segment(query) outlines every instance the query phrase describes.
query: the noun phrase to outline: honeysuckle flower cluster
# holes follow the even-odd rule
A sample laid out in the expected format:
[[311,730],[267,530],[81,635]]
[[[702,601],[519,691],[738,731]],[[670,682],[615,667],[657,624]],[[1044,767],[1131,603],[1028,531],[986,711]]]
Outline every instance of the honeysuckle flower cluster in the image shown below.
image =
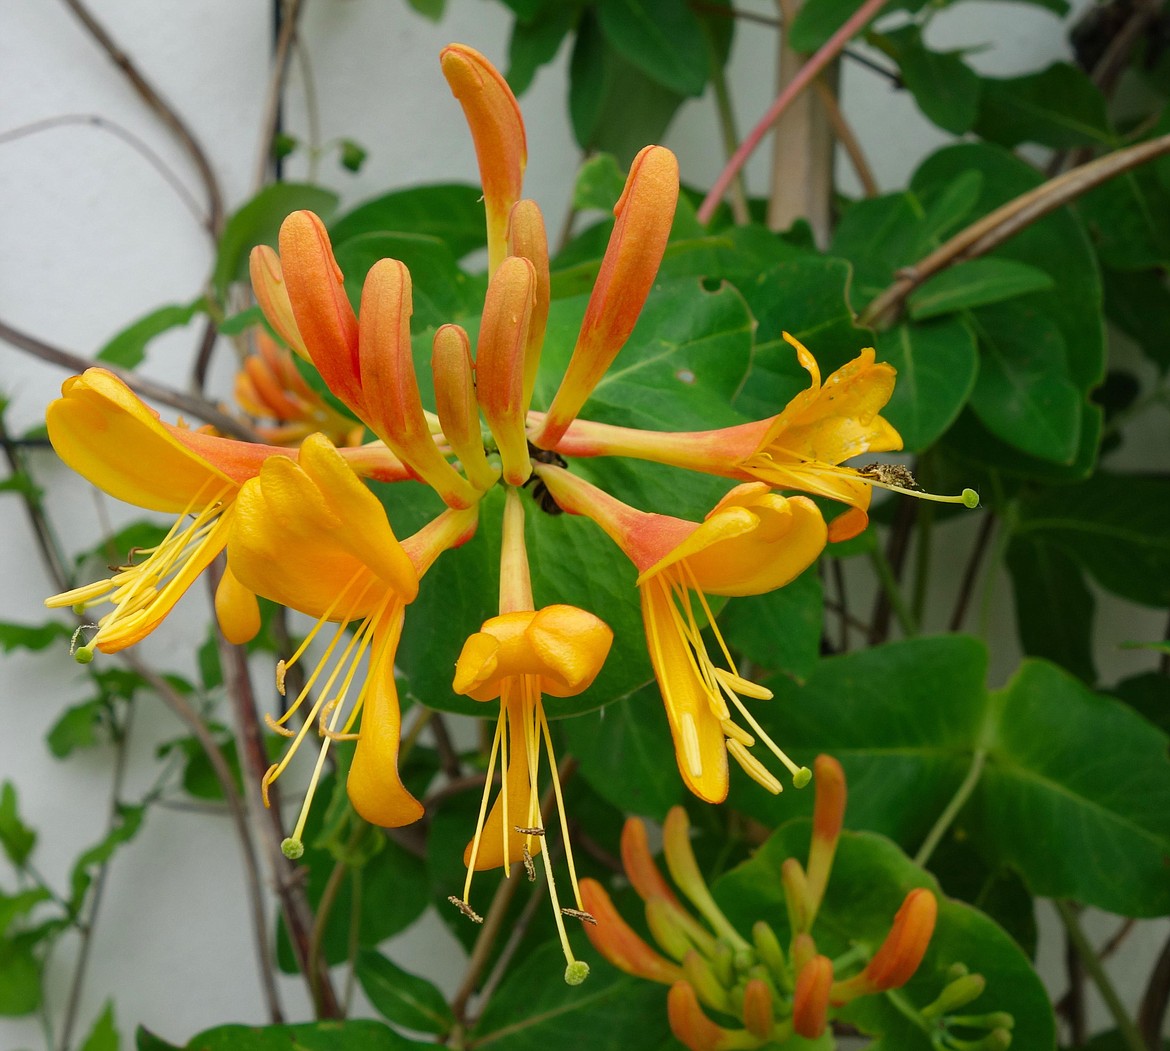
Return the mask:
[[[423,809],[397,774],[400,716],[393,664],[406,612],[434,560],[474,535],[484,495],[498,485],[506,488],[499,610],[469,640],[451,639],[455,692],[500,705],[490,766],[500,768],[500,794],[489,813],[491,778],[465,859],[469,875],[459,906],[476,919],[469,899],[472,872],[542,857],[572,980],[584,977],[562,929],[561,911],[590,919],[568,854],[574,908],[561,909],[548,860],[538,793],[541,751],[547,754],[562,832],[566,823],[543,701],[587,690],[607,655],[612,634],[594,612],[557,604],[535,607],[525,554],[521,489],[535,477],[560,509],[593,519],[634,563],[651,662],[663,696],[682,778],[695,795],[717,803],[728,794],[728,755],[765,788],[779,793],[782,782],[753,748],[759,741],[801,786],[810,778],[763,731],[747,703],[771,694],[738,674],[706,596],[752,596],[782,586],[814,562],[827,542],[862,530],[873,485],[897,488],[880,470],[842,466],[849,457],[901,448],[898,434],[879,414],[893,389],[894,371],[867,351],[823,382],[812,354],[788,337],[813,383],[774,418],[695,434],[658,434],[590,422],[578,415],[635,326],[665,251],[679,192],[678,164],[669,149],[649,145],[636,156],[615,211],[616,220],[566,371],[544,412],[531,407],[550,306],[548,245],[540,209],[521,197],[527,142],[517,102],[499,72],[472,48],[452,44],[441,53],[441,68],[470,125],[482,179],[487,224],[488,284],[475,346],[460,325],[444,324],[432,336],[433,409],[423,408],[411,345],[412,281],[403,262],[383,258],[368,270],[356,312],[348,299],[325,225],[311,212],[292,213],[280,228],[278,250],[260,245],[250,257],[251,286],[268,322],[290,351],[312,366],[353,418],[338,415],[303,382],[287,353],[263,338],[236,385],[244,409],[277,424],[259,432],[268,444],[250,444],[163,423],[116,376],[96,368],[68,381],[46,415],[50,439],[65,462],[116,498],[179,516],[164,540],[103,580],[48,600],[80,613],[109,604],[76,657],[117,651],[149,635],[199,574],[226,548],[227,562],[214,604],[226,638],[244,643],[259,630],[258,594],[316,618],[302,646],[278,666],[278,687],[315,641],[324,649],[272,730],[290,738],[287,752],[263,777],[264,794],[311,732],[321,740],[315,771],[285,853],[297,857],[309,805],[333,741],[357,741],[346,787],[354,807],[366,820],[389,828],[418,820]],[[630,455],[740,482],[698,523],[627,506],[572,472],[573,458]],[[429,484],[446,508],[414,535],[399,539],[366,482],[409,479]],[[850,508],[828,525],[808,496],[783,496],[775,489],[794,489],[842,501]]]
[[[915,974],[927,950],[936,924],[938,901],[930,890],[916,887],[907,894],[883,941],[876,947],[859,944],[835,961],[819,952],[812,930],[827,887],[843,823],[847,787],[838,761],[822,754],[815,762],[815,800],[811,842],[806,866],[788,857],[781,868],[790,940],[785,948],[770,923],[762,919],[753,924],[750,939],[740,933],[719,907],[703,879],[690,843],[688,818],[682,806],[670,809],[663,827],[663,851],[670,876],[691,911],[660,872],[650,852],[646,828],[641,819],[629,818],[622,831],[621,856],[627,878],[644,903],[646,924],[659,948],[653,948],[626,923],[601,884],[588,878],[580,882],[584,901],[598,923],[586,929],[591,943],[611,964],[631,975],[670,986],[667,1004],[669,1023],[676,1038],[693,1051],[728,1051],[782,1045],[793,1037],[818,1040],[841,1009],[860,998],[899,989]],[[1011,1043],[1012,1016],[998,1011],[979,1016],[953,1014],[982,994],[986,980],[958,965],[936,1000],[922,1009],[904,1005],[940,1051],[1005,1048]]]

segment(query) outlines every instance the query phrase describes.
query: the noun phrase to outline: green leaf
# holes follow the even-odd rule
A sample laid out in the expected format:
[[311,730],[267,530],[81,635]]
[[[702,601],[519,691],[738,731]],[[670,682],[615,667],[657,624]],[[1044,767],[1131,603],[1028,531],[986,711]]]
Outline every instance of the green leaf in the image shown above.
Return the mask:
[[[975,909],[942,896],[934,879],[911,862],[892,842],[872,834],[845,831],[839,842],[828,887],[813,931],[818,951],[833,958],[860,943],[874,949],[882,942],[905,895],[918,886],[933,890],[940,906],[935,930],[923,961],[900,995],[919,1007],[931,1002],[949,980],[948,969],[958,961],[986,978],[986,991],[963,1013],[1008,1012],[1014,1016],[1013,1045],[1038,1051],[1055,1047],[1053,1015],[1046,991],[1021,950],[996,924]],[[787,857],[806,858],[811,828],[807,821],[792,821],[780,827],[750,859],[720,879],[713,888],[716,899],[735,927],[745,932],[759,919],[766,919],[775,929],[783,945],[789,938],[780,872]],[[882,995],[858,999],[845,1016],[867,1033],[885,1038],[876,1046],[889,1051],[929,1051],[935,1045]],[[858,785],[850,779],[850,810],[859,793]]]
[[433,22],[439,22],[443,16],[447,0],[407,0],[411,8],[424,17]]
[[1159,476],[1127,475],[1101,473],[1079,485],[1040,490],[1021,500],[1015,533],[1058,546],[1086,570],[1102,587],[1131,601],[1155,607],[1170,606],[1170,480]]
[[23,823],[18,814],[18,800],[15,785],[10,781],[5,781],[0,789],[0,846],[12,864],[18,868],[22,867],[35,846],[37,835],[35,831]]
[[374,233],[412,234],[436,238],[443,241],[457,260],[486,244],[486,222],[480,187],[460,184],[436,184],[392,192],[359,205],[330,223],[330,232],[335,248],[354,237]]
[[579,169],[573,191],[572,205],[574,209],[581,210],[593,209],[610,212],[623,192],[626,176],[612,155],[601,153],[587,159]]
[[31,1014],[40,1006],[42,995],[40,964],[34,953],[35,940],[28,935],[20,935],[15,938],[0,938],[0,1016],[19,1016]]
[[312,210],[326,220],[338,204],[338,196],[332,191],[314,185],[289,183],[275,183],[264,188],[227,220],[220,241],[212,277],[212,284],[222,299],[229,283],[247,278],[249,253],[258,244],[275,245],[280,225],[290,212],[302,209]]
[[1105,292],[1105,306],[1108,319],[1139,345],[1143,353],[1163,374],[1170,370],[1170,291],[1167,287],[1165,276],[1160,270],[1124,273],[1106,268],[1102,274]]
[[94,1026],[78,1051],[118,1051],[120,1044],[119,1035],[115,1024],[113,1002],[107,1000],[100,1015],[95,1021]]
[[932,445],[954,422],[973,390],[978,369],[978,355],[975,340],[970,328],[962,319],[952,317],[924,323],[906,324],[878,333],[876,343],[877,356],[895,366],[897,374],[893,395],[882,413],[900,433],[906,451],[920,451]]
[[959,830],[980,843],[982,852],[1020,870],[1035,895],[1072,898],[1124,916],[1152,916],[1170,913],[1170,884],[1163,878],[1170,861],[1170,765],[1167,737],[1120,702],[1094,693],[1066,673],[1041,661],[1026,661],[1004,690],[991,695],[989,758],[979,789],[960,818]]
[[73,910],[79,910],[93,878],[95,869],[108,861],[118,847],[132,839],[138,832],[146,813],[146,805],[123,804],[117,806],[116,820],[102,840],[82,853],[75,861],[70,878],[71,893],[70,904]]
[[1159,672],[1151,671],[1132,676],[1116,684],[1109,692],[1128,705],[1164,732],[1170,734],[1170,693],[1167,689],[1167,677]]
[[5,935],[14,921],[26,915],[39,903],[50,899],[51,895],[44,887],[34,887],[19,891],[13,895],[9,895],[0,890],[0,936]]
[[574,137],[585,152],[609,152],[617,158],[619,165],[627,168],[639,150],[648,143],[659,141],[686,95],[660,84],[619,53],[604,36],[593,13],[587,8],[580,19],[570,63],[569,82],[569,108]]
[[[1069,379],[1080,391],[1087,393],[1103,380],[1105,361],[1104,337],[1101,313],[1102,291],[1095,257],[1084,229],[1068,209],[1053,213],[1025,228],[996,249],[996,258],[1014,260],[1047,272],[1055,284],[1049,289],[1018,297],[1012,304],[1045,316],[1058,327],[1063,338]],[[1007,151],[983,144],[960,144],[943,149],[926,159],[912,177],[912,190],[924,198],[974,169],[982,175],[979,199],[970,217],[974,219],[1041,184],[1043,176]]]
[[172,304],[158,308],[124,329],[110,339],[96,354],[97,361],[130,369],[138,367],[144,360],[148,344],[156,337],[167,331],[187,325],[195,315],[206,312],[206,300],[201,296],[188,304]]
[[718,616],[718,622],[725,639],[762,669],[785,672],[798,680],[806,678],[814,669],[819,658],[823,617],[823,592],[817,567],[813,566],[787,585],[767,594],[736,599],[730,602]]
[[690,7],[672,0],[599,0],[596,10],[601,29],[609,43],[624,59],[662,86],[681,95],[695,97],[701,94],[706,84],[708,71],[708,56],[701,25]]
[[349,139],[343,139],[340,144],[340,152],[339,161],[342,167],[351,172],[359,172],[368,155],[368,151],[358,143]]
[[60,640],[71,638],[73,628],[55,620],[38,625],[30,625],[7,622],[0,622],[0,651],[7,653],[19,649],[27,649],[33,652],[41,651]]
[[1053,287],[1054,281],[1046,272],[1023,263],[991,257],[985,257],[957,264],[930,278],[908,297],[909,314],[916,320],[922,320],[965,309],[999,302],[1027,293]]
[[1103,265],[1120,270],[1133,271],[1170,264],[1170,190],[1161,183],[1152,163],[1120,174],[1078,198],[1077,210],[1093,238]]
[[1059,548],[1043,541],[1043,533],[1031,535],[1014,535],[1007,549],[1006,560],[1012,579],[1017,625],[1021,643],[1026,654],[1053,661],[1090,685],[1097,681],[1092,651],[1094,600],[1085,583],[1079,566]]
[[960,52],[934,52],[924,47],[919,26],[910,23],[893,30],[868,35],[870,42],[898,62],[902,82],[913,95],[922,113],[936,125],[955,134],[963,134],[974,125],[978,109],[981,79],[963,62]]
[[64,711],[47,733],[46,742],[51,753],[58,759],[66,757],[78,748],[92,747],[100,741],[98,732],[109,717],[109,705],[105,697],[97,697],[72,706]]
[[982,137],[1006,147],[1013,147],[1026,142],[1062,149],[1086,145],[1115,146],[1115,139],[1108,120],[1104,96],[1083,71],[1067,63],[1057,63],[1040,72],[1012,78],[980,78],[979,111],[975,129]]
[[531,6],[537,9],[529,17],[519,16],[514,23],[509,41],[507,81],[517,97],[527,90],[539,69],[554,59],[564,39],[572,29],[579,15],[579,7],[574,3],[568,3],[563,0],[545,1]]
[[806,0],[799,10],[789,31],[787,45],[798,53],[811,54],[821,47],[861,5],[862,0]]
[[1070,377],[1064,338],[1054,321],[1014,303],[984,307],[972,315],[983,353],[979,373],[971,397],[971,407],[982,423],[997,437],[1028,454],[1059,463],[1073,463],[1079,445],[1081,396]]
[[[433,1047],[432,1043],[422,1044],[402,1036],[381,1022],[370,1020],[346,1020],[257,1027],[238,1025],[222,1025],[199,1033],[185,1046],[185,1051],[407,1051],[413,1048]],[[140,1026],[137,1032],[137,1051],[184,1051],[166,1043]]]
[[498,1051],[545,1051],[554,1046],[579,1047],[583,1032],[588,1034],[588,1051],[625,1051],[630,1047],[631,1034],[637,1033],[638,1046],[655,1047],[668,1036],[664,988],[619,974],[588,949],[577,954],[589,963],[592,971],[584,983],[572,988],[559,979],[565,967],[559,944],[547,942],[511,972],[493,996],[473,1028],[468,1047]]
[[388,1020],[409,1029],[440,1035],[446,1035],[456,1022],[442,993],[430,982],[403,969],[386,957],[371,949],[364,949],[359,952],[355,970],[358,979],[374,1007]]
[[562,724],[567,748],[580,762],[580,773],[599,794],[624,812],[639,814],[662,820],[670,807],[680,802],[685,794],[676,770],[676,758],[658,684],[652,681],[627,697],[601,711],[566,720]]

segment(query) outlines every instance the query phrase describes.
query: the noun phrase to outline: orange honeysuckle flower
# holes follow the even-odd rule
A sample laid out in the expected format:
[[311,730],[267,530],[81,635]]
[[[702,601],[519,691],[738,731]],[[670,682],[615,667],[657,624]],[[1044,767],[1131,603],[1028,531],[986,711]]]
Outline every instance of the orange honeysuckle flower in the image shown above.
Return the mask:
[[738,1049],[752,1049],[760,1046],[760,1041],[745,1030],[730,1030],[716,1024],[706,1015],[690,982],[683,979],[672,985],[667,1000],[668,1018],[672,1034],[691,1051],[734,1051]]
[[[46,409],[47,430],[55,451],[69,467],[112,496],[146,509],[179,515],[168,535],[139,562],[121,568],[108,578],[46,599],[49,608],[73,607],[79,612],[107,602],[114,608],[99,619],[95,635],[74,653],[82,662],[92,659],[94,648],[110,654],[138,642],[157,627],[196,578],[226,546],[240,485],[258,472],[266,458],[296,456],[295,451],[211,436],[166,424],[115,375],[98,367],[64,381],[61,396]],[[221,585],[223,624],[230,639],[239,643],[251,619],[238,608],[256,603],[227,575]]]
[[505,79],[483,55],[466,45],[450,44],[440,54],[441,68],[454,96],[461,104],[473,138],[480,172],[486,210],[489,259],[489,274],[493,274],[506,255],[508,217],[514,204],[519,200],[527,157],[525,130],[517,101]]
[[614,208],[616,220],[567,370],[544,418],[533,435],[533,443],[544,449],[554,449],[632,332],[661,264],[675,211],[679,188],[678,162],[671,151],[661,146],[646,146],[633,160],[622,195]]
[[[361,726],[346,788],[357,813],[372,823],[393,828],[417,820],[423,808],[402,784],[397,772],[400,715],[394,675],[394,659],[407,605],[416,597],[420,578],[440,553],[465,541],[475,531],[476,510],[447,511],[400,545],[380,503],[322,435],[305,441],[298,461],[269,459],[258,476],[241,489],[229,547],[229,567],[246,588],[319,619],[295,654],[277,667],[281,689],[285,671],[303,657],[308,646],[330,621],[337,625],[322,657],[288,710],[270,726],[295,739],[283,758],[265,774],[264,789],[281,774],[310,729],[316,727],[325,740],[296,828],[284,845],[289,856],[299,856],[304,822],[331,740],[347,738],[360,712]],[[286,722],[311,696],[315,698],[298,733],[285,729]],[[370,666],[343,721],[343,711],[366,653]],[[357,625],[351,637],[345,629]]]
[[[740,596],[764,593],[791,581],[817,558],[825,543],[826,529],[818,508],[805,497],[779,497],[761,483],[739,486],[726,495],[701,524],[636,510],[559,467],[541,464],[534,469],[560,507],[570,513],[588,516],[598,523],[635,563],[649,652],[666,708],[681,775],[691,791],[708,802],[722,802],[728,790],[727,755],[729,751],[750,776],[770,791],[780,792],[781,784],[748,750],[758,737],[791,772],[798,787],[808,782],[809,771],[794,764],[765,733],[740,698],[770,699],[771,692],[739,676],[704,595]],[[700,616],[707,620],[725,661],[722,668],[713,661],[702,638]],[[729,702],[751,727],[755,737],[733,720]]]
[[255,334],[257,352],[246,357],[234,383],[234,397],[243,410],[257,419],[277,420],[277,426],[257,426],[256,433],[263,441],[275,445],[297,445],[311,433],[324,433],[336,447],[361,445],[364,429],[363,425],[339,413],[325,402],[309,385],[297,370],[290,352],[281,347],[262,329]]
[[776,489],[794,489],[835,499],[851,506],[829,524],[829,540],[838,541],[855,536],[865,528],[872,487],[885,488],[923,498],[976,506],[979,500],[971,489],[954,498],[918,492],[907,470],[876,465],[861,470],[841,465],[856,456],[902,449],[901,437],[879,413],[893,392],[896,371],[889,364],[876,362],[870,347],[823,382],[815,358],[796,339],[784,333],[811,378],[810,387],[795,396],[779,414],[766,420],[710,431],[692,432],[654,432],[576,419],[552,449],[566,456],[629,456],[741,480],[759,480]]
[[[577,985],[589,974],[587,964],[574,958],[564,927],[562,911],[590,923],[595,922],[584,907],[572,857],[560,784],[542,694],[560,697],[575,696],[589,687],[601,669],[612,642],[612,632],[598,617],[575,607],[560,604],[534,610],[524,539],[524,510],[518,491],[509,487],[506,499],[501,558],[500,615],[483,623],[481,630],[468,638],[457,661],[453,689],[480,701],[501,701],[476,830],[463,858],[468,870],[462,897],[450,899],[470,918],[480,921],[469,902],[473,872],[502,866],[506,873],[513,862],[522,860],[530,878],[535,879],[534,856],[541,855],[566,963],[565,981]],[[540,849],[545,833],[537,785],[542,744],[547,753],[576,909],[561,910],[548,851]],[[489,814],[487,808],[497,758],[501,766],[501,790]]]
[[815,1039],[821,1036],[828,1024],[828,1011],[830,1004],[830,991],[833,981],[833,963],[827,957],[818,954],[806,963],[797,975],[792,1007],[792,1024],[797,1034],[808,1039]]

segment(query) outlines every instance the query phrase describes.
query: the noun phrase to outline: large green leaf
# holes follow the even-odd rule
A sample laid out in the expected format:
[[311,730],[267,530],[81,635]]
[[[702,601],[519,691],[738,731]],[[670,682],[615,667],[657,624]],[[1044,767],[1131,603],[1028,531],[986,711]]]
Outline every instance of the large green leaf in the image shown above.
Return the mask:
[[673,0],[599,0],[596,10],[601,29],[609,43],[624,59],[664,87],[685,96],[699,96],[706,85],[708,66],[707,49],[699,20],[689,6],[680,4]]
[[[829,752],[840,760],[850,781],[850,825],[886,833],[909,849],[916,849],[971,767],[977,750],[986,754],[983,775],[954,828],[994,866],[1010,865],[1018,870],[1034,894],[1071,897],[1127,916],[1170,913],[1170,884],[1156,874],[1170,861],[1170,766],[1165,735],[1119,702],[1094,694],[1069,675],[1042,661],[1028,661],[1007,689],[989,698],[982,684],[986,656],[980,643],[962,637],[920,638],[823,661],[802,688],[781,677],[768,681],[776,700],[752,705],[763,726],[799,762],[810,765],[817,752]],[[769,824],[811,808],[811,792],[772,797],[754,785],[732,777],[732,804]]]
[[1102,587],[1132,601],[1157,607],[1170,605],[1170,480],[1160,476],[1128,475],[1101,473],[1080,485],[1048,488],[1025,497],[1020,504],[1016,534],[1058,546],[1093,576]]
[[1153,164],[1148,164],[1123,173],[1088,192],[1078,200],[1077,209],[1095,242],[1103,265],[1120,270],[1133,271],[1170,264],[1170,191],[1159,179]]
[[337,206],[339,196],[331,190],[307,184],[275,183],[264,188],[227,219],[220,241],[212,281],[221,298],[231,282],[247,278],[248,258],[252,248],[259,244],[275,245],[280,225],[290,212],[303,209],[311,210],[326,220]]
[[1159,269],[1139,272],[1121,272],[1105,268],[1103,275],[1106,313],[1110,321],[1137,342],[1145,356],[1164,373],[1170,368],[1170,291],[1167,287],[1165,274]]
[[513,25],[509,43],[506,79],[515,94],[520,95],[530,86],[538,70],[554,58],[566,36],[573,27],[579,15],[578,5],[560,0],[542,0],[528,5],[531,10],[519,15]]
[[878,334],[876,344],[878,357],[892,364],[898,370],[894,392],[883,414],[899,432],[907,451],[921,451],[935,442],[954,422],[974,388],[978,367],[978,356],[974,337],[968,324],[959,318],[951,317],[923,323],[903,324]]
[[1094,693],[1058,668],[1040,661],[1028,661],[1004,690],[991,695],[989,757],[980,785],[960,819],[960,830],[979,842],[981,850],[1019,869],[1036,895],[1074,898],[1123,915],[1152,916],[1170,913],[1170,884],[1164,876],[1170,861],[1170,766],[1167,737],[1122,703]]
[[910,316],[916,320],[923,320],[969,308],[991,304],[1033,291],[1051,288],[1054,282],[1050,275],[1034,267],[1015,261],[986,257],[960,263],[941,272],[926,281],[907,298]]
[[813,671],[819,658],[823,621],[823,592],[817,566],[812,566],[787,585],[763,595],[738,598],[728,603],[718,617],[720,629],[729,643],[762,669],[785,672],[797,679],[804,679]]
[[1042,533],[1013,535],[1005,558],[1012,578],[1018,634],[1025,653],[1053,661],[1091,685],[1097,681],[1092,649],[1094,601],[1077,564],[1060,549],[1044,541]]
[[1059,463],[1073,463],[1079,446],[1082,396],[1072,381],[1062,332],[1051,319],[1014,302],[982,308],[971,315],[983,354],[971,399],[971,408],[987,428],[998,437],[1027,454]]
[[[962,1013],[974,1015],[1003,1010],[1014,1016],[1014,1046],[1042,1051],[1055,1047],[1053,1014],[1045,990],[1020,948],[994,922],[970,906],[943,897],[934,879],[915,865],[892,842],[869,833],[844,832],[839,843],[828,887],[813,931],[818,951],[833,958],[860,943],[877,948],[906,894],[915,887],[928,887],[940,901],[937,924],[924,960],[901,994],[919,1008],[931,1002],[948,982],[950,966],[959,962],[987,979],[986,991]],[[780,827],[755,855],[719,880],[713,889],[717,900],[736,928],[746,932],[757,919],[770,922],[786,945],[788,934],[780,868],[787,857],[806,858],[811,829],[808,821],[794,821]],[[882,995],[855,1002],[847,1016],[867,1034],[883,1037],[875,1046],[890,1051],[929,1051],[934,1046],[928,1036],[910,1022]],[[856,799],[859,791],[850,781],[851,799]]]
[[1067,63],[1057,63],[1040,72],[1011,78],[980,78],[979,113],[976,131],[983,137],[1006,147],[1012,147],[1027,142],[1063,149],[1086,145],[1113,145],[1115,139],[1108,120],[1104,96],[1083,71]]
[[920,28],[914,24],[908,24],[885,32],[869,34],[869,41],[898,63],[902,83],[913,95],[922,113],[936,125],[954,134],[961,134],[969,130],[975,122],[979,102],[980,79],[962,59],[961,52],[936,52],[924,47]]
[[359,952],[355,968],[357,977],[374,1007],[387,1019],[409,1029],[442,1035],[447,1033],[456,1022],[442,993],[428,981],[403,969],[391,960],[372,949],[364,949]]
[[434,237],[444,242],[455,257],[460,258],[486,244],[486,222],[480,187],[459,184],[436,184],[395,191],[363,203],[342,215],[330,224],[330,233],[335,246],[339,246],[349,239],[371,233],[406,233]]
[[512,971],[488,1003],[465,1044],[469,1051],[490,1047],[499,1051],[546,1051],[555,1046],[578,1047],[586,1032],[589,1051],[624,1051],[631,1047],[631,1035],[637,1033],[637,1046],[654,1048],[669,1035],[665,1005],[665,989],[652,983],[626,977],[604,963],[588,948],[579,955],[591,965],[591,974],[583,984],[572,987],[559,980],[565,964],[559,944],[545,944]]

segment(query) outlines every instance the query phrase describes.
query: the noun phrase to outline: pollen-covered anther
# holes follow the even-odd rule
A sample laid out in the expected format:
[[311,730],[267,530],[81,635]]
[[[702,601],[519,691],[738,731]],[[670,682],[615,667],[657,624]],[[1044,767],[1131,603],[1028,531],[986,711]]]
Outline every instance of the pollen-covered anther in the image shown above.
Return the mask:
[[295,731],[284,725],[269,713],[265,712],[263,717],[266,726],[272,731],[287,738],[291,738],[297,735]]
[[542,827],[530,827],[514,826],[515,832],[522,835],[526,835],[545,836],[545,829]]
[[746,747],[752,747],[755,743],[755,738],[745,730],[732,721],[729,717],[722,720],[720,725],[726,737],[739,742]]
[[269,808],[271,804],[269,794],[270,786],[275,779],[280,769],[280,763],[275,763],[270,766],[261,779],[261,791],[263,804],[265,808]]
[[276,687],[281,696],[285,696],[286,686],[287,664],[283,658],[277,661],[275,672]]
[[531,854],[526,845],[522,850],[522,860],[529,882],[535,882],[536,878],[536,872]]
[[344,741],[357,740],[361,737],[359,733],[348,733],[335,730],[330,727],[329,721],[335,710],[342,702],[344,698],[336,697],[329,701],[323,706],[318,723],[318,735],[333,741]]
[[748,775],[769,792],[775,795],[779,794],[783,791],[783,787],[779,780],[755,757],[748,750],[739,740],[728,737],[726,741],[727,750],[736,760]]
[[584,910],[567,907],[562,907],[561,911],[563,915],[577,919],[583,923],[595,926],[597,925],[597,919],[590,913]]
[[477,924],[482,924],[484,920],[474,909],[462,899],[454,895],[450,895],[447,900],[455,906],[465,916]]

